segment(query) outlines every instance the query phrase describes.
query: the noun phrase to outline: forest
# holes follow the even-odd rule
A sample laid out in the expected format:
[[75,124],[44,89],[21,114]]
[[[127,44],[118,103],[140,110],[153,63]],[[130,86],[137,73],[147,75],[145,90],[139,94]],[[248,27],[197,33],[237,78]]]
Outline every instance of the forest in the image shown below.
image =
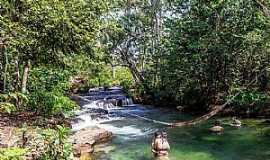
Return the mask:
[[[146,110],[153,114],[136,115],[133,119],[141,117],[154,122],[165,122],[179,129],[175,129],[143,123],[143,119],[131,125],[130,118],[125,116],[128,127],[142,123],[153,130],[162,128],[167,131],[172,150],[170,159],[209,160],[250,159],[255,158],[263,160],[270,158],[269,150],[264,149],[270,147],[270,81],[270,0],[264,0],[76,0],[0,0],[0,7],[0,159],[7,160],[35,159],[46,160],[61,160],[76,159],[74,152],[74,144],[70,142],[70,136],[74,132],[73,122],[79,111],[84,111],[83,106],[91,101],[89,91],[94,88],[104,88],[104,93],[111,87],[121,87],[121,94],[133,101],[139,109]],[[184,142],[176,139],[188,133],[206,136],[202,130],[215,120],[227,121],[234,116],[242,120],[245,128],[234,131],[225,127],[225,140],[214,134],[214,141],[224,144],[237,134],[247,136],[244,143],[238,147],[239,153],[235,153],[229,149],[220,148],[229,154],[225,157],[213,150],[204,148],[202,143],[211,145],[207,138],[193,142],[197,145],[180,149],[195,139],[188,139]],[[152,133],[133,140],[137,147],[124,150],[129,156],[120,155],[116,150],[96,153],[95,148],[91,156],[78,158],[102,160],[102,156],[106,155],[106,160],[150,160],[151,152],[142,141],[148,142]],[[111,142],[117,150],[121,150],[120,142],[126,145],[130,143],[121,139],[118,133],[105,127],[113,136]],[[265,142],[251,153],[248,144],[252,145],[261,142]],[[117,114],[136,114],[128,110]],[[144,154],[138,156],[132,155],[134,150]],[[164,117],[158,117],[164,111]],[[205,155],[201,159],[199,153]],[[101,122],[98,127],[105,125]],[[120,102],[118,96],[115,101]],[[110,124],[116,126],[115,121]],[[32,141],[38,142],[32,145]],[[185,132],[180,130],[184,127]]]

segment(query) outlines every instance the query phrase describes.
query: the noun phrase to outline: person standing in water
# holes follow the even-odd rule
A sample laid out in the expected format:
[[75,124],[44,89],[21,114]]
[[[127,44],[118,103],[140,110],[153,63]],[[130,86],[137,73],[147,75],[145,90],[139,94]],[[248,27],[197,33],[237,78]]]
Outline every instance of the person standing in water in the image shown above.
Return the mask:
[[241,127],[242,124],[240,120],[239,120],[235,117],[233,117],[232,120],[231,126],[237,127]]
[[224,130],[224,129],[221,125],[219,121],[216,120],[213,127],[210,128],[210,131],[218,134],[222,133]]
[[167,139],[167,133],[165,132],[156,132],[154,137],[152,141],[152,151],[154,155],[156,160],[169,160],[168,153],[169,149],[170,151],[170,146]]
[[152,140],[151,146],[151,150],[155,157],[156,157],[157,153],[158,155],[157,143],[159,143],[159,141],[160,141],[162,137],[160,132],[156,132],[155,131],[154,136]]

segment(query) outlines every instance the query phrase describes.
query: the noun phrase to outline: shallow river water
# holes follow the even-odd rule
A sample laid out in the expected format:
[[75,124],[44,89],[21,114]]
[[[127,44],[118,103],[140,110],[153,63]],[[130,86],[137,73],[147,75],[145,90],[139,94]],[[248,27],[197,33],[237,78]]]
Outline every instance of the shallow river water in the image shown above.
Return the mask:
[[[191,117],[172,110],[139,105],[134,106],[121,109],[111,110],[109,115],[103,120],[93,120],[77,126],[97,125],[110,131],[115,135],[112,141],[102,146],[101,151],[94,155],[93,159],[98,160],[152,160],[153,158],[150,147],[152,137],[154,132],[158,130],[166,130],[168,134],[169,142],[171,146],[171,150],[169,156],[171,160],[270,160],[270,143],[269,124],[262,124],[255,120],[247,119],[243,120],[244,125],[240,128],[235,128],[225,124],[228,119],[221,119],[224,123],[225,132],[221,135],[217,135],[209,132],[208,130],[213,122],[213,120],[208,121],[199,125],[189,127],[173,128],[147,121],[131,116],[125,113],[131,113],[145,117],[168,122],[190,119]],[[102,148],[106,148],[102,152]]]

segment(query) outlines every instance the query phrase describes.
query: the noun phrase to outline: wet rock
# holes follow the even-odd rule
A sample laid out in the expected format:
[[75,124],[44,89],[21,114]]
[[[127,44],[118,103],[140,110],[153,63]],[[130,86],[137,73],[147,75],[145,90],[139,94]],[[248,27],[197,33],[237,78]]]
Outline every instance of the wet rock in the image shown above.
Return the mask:
[[177,106],[176,109],[181,112],[185,109],[184,108],[183,106]]
[[73,149],[74,155],[78,157],[79,156],[85,153],[91,153],[94,151],[93,147],[96,143],[97,144],[108,141],[112,138],[112,133],[101,128],[95,127],[89,127],[80,130],[74,134],[70,137],[71,142],[73,142]]
[[116,149],[116,148],[117,147],[106,144],[99,144],[94,147],[95,152],[102,152],[107,154],[112,151]]
[[74,142],[76,144],[89,144],[91,145],[103,142],[105,142],[111,139],[112,137],[112,133],[101,128],[95,127],[88,127],[83,129],[82,129],[77,132],[73,135],[71,137],[72,142]]
[[87,144],[74,144],[73,147],[73,155],[77,157],[79,157],[84,154],[92,153],[94,150],[92,146],[93,145]]
[[211,127],[210,130],[212,132],[223,132],[224,130],[224,128],[220,126],[213,126],[215,127]]
[[233,116],[232,123],[230,125],[234,127],[241,127],[242,123],[242,122],[234,117]]

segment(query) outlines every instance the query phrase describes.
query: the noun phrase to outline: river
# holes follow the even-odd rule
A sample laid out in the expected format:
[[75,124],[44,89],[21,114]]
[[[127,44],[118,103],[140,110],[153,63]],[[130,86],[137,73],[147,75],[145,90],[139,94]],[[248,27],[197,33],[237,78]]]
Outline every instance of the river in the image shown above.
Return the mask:
[[173,128],[141,119],[130,115],[129,113],[157,120],[168,122],[175,122],[181,120],[186,120],[192,118],[190,115],[184,114],[172,109],[158,108],[150,106],[136,105],[121,107],[117,107],[109,110],[109,113],[99,113],[101,112],[93,108],[91,104],[84,108],[84,114],[78,114],[78,116],[84,120],[73,126],[74,131],[88,126],[95,125],[110,131],[114,134],[112,141],[105,144],[94,155],[93,159],[98,160],[152,160],[153,158],[150,147],[152,137],[154,132],[159,130],[163,130],[167,131],[170,145],[171,145],[170,160],[270,160],[270,127],[269,123],[261,123],[263,120],[246,119],[242,120],[244,124],[241,128],[235,128],[225,124],[230,120],[226,118],[218,118],[224,123],[225,133],[218,135],[208,132],[213,122],[213,119],[199,125],[187,127]]

